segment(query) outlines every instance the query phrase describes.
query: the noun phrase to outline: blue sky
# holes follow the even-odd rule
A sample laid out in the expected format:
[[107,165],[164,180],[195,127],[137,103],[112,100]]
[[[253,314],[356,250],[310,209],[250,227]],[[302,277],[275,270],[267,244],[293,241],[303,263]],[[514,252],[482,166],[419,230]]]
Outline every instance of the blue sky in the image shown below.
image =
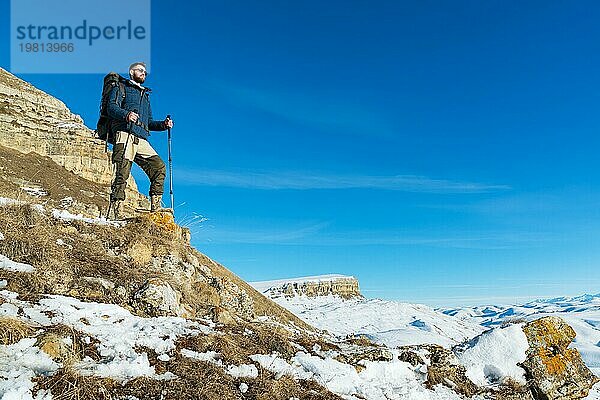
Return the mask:
[[[262,2],[230,1],[170,4],[152,1],[152,71],[147,83],[154,90],[152,106],[156,116],[172,114],[176,212],[178,219],[191,225],[194,246],[249,281],[332,273],[358,276],[365,296],[441,305],[504,303],[539,297],[600,292],[600,123],[599,116],[600,4],[592,1],[418,1],[342,1]],[[21,74],[22,78],[59,98],[93,127],[97,118],[101,74]],[[0,0],[0,66],[10,69],[8,0]],[[154,147],[166,158],[166,134],[153,134]],[[139,168],[134,173],[143,191],[149,186]],[[209,219],[197,224],[199,214]],[[113,67],[124,73],[127,66]]]

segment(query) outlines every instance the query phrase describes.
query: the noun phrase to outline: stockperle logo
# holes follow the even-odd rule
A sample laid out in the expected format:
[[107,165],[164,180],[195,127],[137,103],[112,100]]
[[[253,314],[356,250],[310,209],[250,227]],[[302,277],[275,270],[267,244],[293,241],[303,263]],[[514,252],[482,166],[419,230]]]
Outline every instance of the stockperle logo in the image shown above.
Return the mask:
[[151,19],[150,0],[129,0],[125,2],[114,0],[104,0],[100,2],[92,2],[77,0],[11,0],[11,71],[17,73],[104,73],[130,64],[132,60],[144,60],[150,69],[150,23]]

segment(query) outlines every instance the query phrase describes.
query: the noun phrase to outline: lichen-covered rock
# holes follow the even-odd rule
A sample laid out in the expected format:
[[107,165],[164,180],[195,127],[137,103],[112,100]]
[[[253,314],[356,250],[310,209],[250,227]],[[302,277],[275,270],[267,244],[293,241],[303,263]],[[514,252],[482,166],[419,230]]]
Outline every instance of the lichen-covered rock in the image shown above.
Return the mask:
[[159,211],[155,212],[152,212],[140,214],[142,218],[147,218],[160,228],[172,233],[187,243],[189,243],[190,238],[191,238],[190,234],[189,229],[182,227],[175,223],[173,213],[166,211]]
[[365,346],[352,345],[343,347],[344,352],[336,357],[338,361],[352,365],[359,370],[363,369],[358,367],[363,365],[364,361],[374,361],[389,362],[394,359],[394,355],[388,348],[381,346]]
[[427,369],[427,379],[425,383],[427,387],[431,389],[435,386],[439,384],[449,387],[460,394],[470,397],[479,392],[479,388],[466,376],[466,370],[464,366],[460,365],[456,356],[449,350],[437,345],[425,345],[420,347],[426,349],[429,362]]
[[234,283],[230,280],[224,277],[211,277],[209,281],[210,286],[214,287],[219,295],[220,299],[220,305],[234,312],[243,318],[248,319],[252,319],[254,316],[254,303],[252,299],[245,290],[241,289]]
[[599,380],[583,362],[578,351],[568,347],[576,335],[575,331],[559,317],[548,316],[526,324],[523,328],[529,344],[526,360],[522,365],[525,370],[534,398],[541,400],[563,400],[580,399],[587,396],[592,386]]
[[182,261],[180,258],[173,254],[169,254],[162,257],[156,257],[152,259],[153,268],[156,270],[168,275],[174,279],[177,284],[190,284],[195,277],[196,270],[192,264]]
[[131,306],[149,316],[171,316],[188,317],[188,310],[181,303],[181,295],[178,291],[174,290],[168,282],[165,282],[158,278],[151,278],[138,290],[134,293]]

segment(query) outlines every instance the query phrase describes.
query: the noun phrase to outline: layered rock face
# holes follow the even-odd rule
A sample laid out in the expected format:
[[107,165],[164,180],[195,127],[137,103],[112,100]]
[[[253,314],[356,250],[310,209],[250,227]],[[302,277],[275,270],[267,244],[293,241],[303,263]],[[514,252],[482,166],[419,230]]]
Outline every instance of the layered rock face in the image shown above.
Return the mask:
[[[48,157],[68,170],[84,178],[102,184],[110,184],[112,177],[112,166],[109,160],[110,154],[106,154],[104,142],[94,137],[94,132],[85,126],[81,117],[71,112],[64,103],[0,68],[0,145],[26,153],[33,152]],[[146,206],[145,198],[138,193],[134,180],[130,177],[128,199],[132,207]]]
[[337,295],[344,298],[362,297],[359,288],[359,283],[357,279],[351,276],[325,276],[321,277],[305,278],[286,281],[277,281],[253,284],[255,287],[263,285],[259,290],[264,293],[268,293],[271,297],[285,296],[304,295],[311,297],[333,295]]

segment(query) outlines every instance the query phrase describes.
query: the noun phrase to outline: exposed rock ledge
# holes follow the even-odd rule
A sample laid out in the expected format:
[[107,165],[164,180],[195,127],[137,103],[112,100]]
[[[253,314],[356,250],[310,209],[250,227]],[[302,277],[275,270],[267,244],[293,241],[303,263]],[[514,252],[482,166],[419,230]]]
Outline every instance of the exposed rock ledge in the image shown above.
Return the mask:
[[311,297],[333,295],[338,295],[344,298],[362,297],[359,288],[359,282],[355,277],[342,275],[325,275],[319,276],[288,279],[272,281],[254,282],[249,283],[260,292],[272,298],[283,296],[305,295]]

